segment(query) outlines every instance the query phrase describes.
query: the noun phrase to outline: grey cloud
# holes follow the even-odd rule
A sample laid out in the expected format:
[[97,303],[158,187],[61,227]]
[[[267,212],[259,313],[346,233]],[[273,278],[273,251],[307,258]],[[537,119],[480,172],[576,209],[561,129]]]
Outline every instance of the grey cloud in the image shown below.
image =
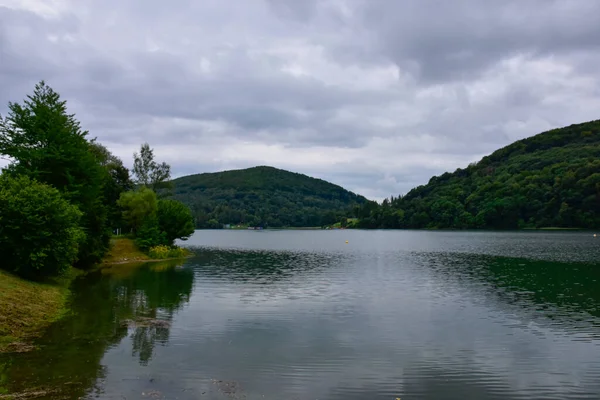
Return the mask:
[[109,144],[114,152],[127,158],[141,141],[149,141],[158,155],[169,159],[176,175],[257,165],[257,161],[323,178],[377,199],[406,192],[412,187],[427,182],[431,175],[453,170],[515,140],[551,128],[597,118],[600,94],[599,54],[600,29],[594,18],[600,10],[597,2],[547,1],[482,2],[462,0],[458,2],[358,0],[271,0],[180,2],[176,8],[156,0],[124,2],[114,0],[82,2],[64,0],[51,16],[15,2],[0,1],[0,111],[4,115],[8,101],[21,101],[41,78],[60,92],[90,134]]
[[573,52],[580,49],[597,50],[600,46],[600,28],[594,16],[600,14],[600,4],[593,2],[575,4],[568,1],[528,1],[480,2],[476,0],[462,0],[453,2],[437,1],[419,1],[387,2],[376,0],[364,2],[361,18],[367,29],[377,32],[381,51],[400,66],[415,73],[426,82],[443,82],[450,79],[469,80],[497,62],[518,54],[540,55]]
[[[537,56],[552,54],[571,54],[581,51],[593,51],[600,48],[600,28],[595,17],[600,11],[600,4],[594,2],[580,3],[559,0],[550,2],[542,0],[525,2],[518,1],[492,2],[483,3],[475,0],[463,0],[448,2],[436,0],[424,1],[412,0],[400,2],[390,2],[383,0],[353,0],[346,2],[354,7],[352,30],[357,35],[346,42],[333,47],[331,51],[340,62],[357,63],[379,62],[383,59],[391,60],[408,72],[416,75],[426,83],[438,83],[456,79],[472,80],[478,74],[502,60],[518,54],[526,54]],[[282,1],[287,4],[294,2]]]
[[293,1],[267,0],[269,5],[275,13],[277,15],[281,17],[294,19],[296,20],[305,22],[311,19],[316,13],[317,0]]

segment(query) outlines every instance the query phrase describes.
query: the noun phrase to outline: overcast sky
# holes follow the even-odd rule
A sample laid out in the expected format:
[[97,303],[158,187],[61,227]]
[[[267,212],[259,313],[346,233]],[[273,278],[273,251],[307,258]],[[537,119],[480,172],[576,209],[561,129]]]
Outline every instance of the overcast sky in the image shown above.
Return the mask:
[[463,167],[500,147],[548,129],[600,118],[600,1],[554,0],[453,1],[361,0],[0,0],[0,113],[5,114],[8,101],[21,101],[41,78],[61,94],[86,129],[130,165],[132,154],[144,140],[151,144],[159,161],[171,163],[174,176],[262,165],[269,165],[322,178],[374,199],[400,194],[428,181],[431,176]]

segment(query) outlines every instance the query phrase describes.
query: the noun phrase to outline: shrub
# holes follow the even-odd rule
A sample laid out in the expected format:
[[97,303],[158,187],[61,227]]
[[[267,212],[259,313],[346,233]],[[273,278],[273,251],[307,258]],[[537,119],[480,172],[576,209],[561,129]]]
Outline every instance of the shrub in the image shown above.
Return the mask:
[[149,256],[153,259],[164,259],[169,258],[169,247],[168,247],[164,245],[160,245],[152,247],[149,250]]
[[160,245],[149,248],[149,256],[153,259],[179,258],[183,258],[187,255],[187,251],[183,248],[177,247],[171,247],[163,245]]
[[169,258],[182,258],[186,256],[187,256],[188,252],[186,249],[179,247],[172,247],[169,251]]
[[39,278],[58,275],[66,270],[76,261],[80,243],[85,240],[85,236],[79,225],[82,212],[63,198],[58,190],[24,176],[13,177],[3,173],[0,177],[0,253],[2,257],[2,268],[28,278]]

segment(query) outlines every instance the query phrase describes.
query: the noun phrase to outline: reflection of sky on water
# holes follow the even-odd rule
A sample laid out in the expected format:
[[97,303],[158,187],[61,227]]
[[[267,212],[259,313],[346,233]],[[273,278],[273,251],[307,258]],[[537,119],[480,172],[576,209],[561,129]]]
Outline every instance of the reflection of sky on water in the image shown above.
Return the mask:
[[[189,263],[195,274],[195,290],[188,305],[175,316],[167,346],[155,348],[155,358],[144,368],[135,367],[135,360],[124,359],[123,352],[131,348],[130,338],[106,354],[103,363],[111,366],[106,386],[125,387],[117,383],[117,377],[130,374],[132,368],[140,374],[139,388],[147,387],[149,380],[167,394],[183,389],[178,398],[193,398],[204,391],[206,396],[219,396],[209,379],[239,381],[248,398],[279,398],[283,395],[293,398],[385,398],[402,395],[408,398],[565,398],[578,394],[600,395],[599,340],[588,337],[580,341],[570,322],[568,312],[552,321],[543,315],[536,317],[535,299],[525,298],[511,305],[496,289],[509,293],[517,288],[500,288],[486,265],[496,257],[478,258],[455,256],[450,263],[445,254],[417,255],[389,250],[377,256],[349,253],[335,256],[312,253],[224,252],[213,250]],[[267,266],[268,274],[256,269],[257,263]],[[433,262],[436,258],[453,269],[443,268]],[[132,390],[131,382],[127,382],[126,390]]]

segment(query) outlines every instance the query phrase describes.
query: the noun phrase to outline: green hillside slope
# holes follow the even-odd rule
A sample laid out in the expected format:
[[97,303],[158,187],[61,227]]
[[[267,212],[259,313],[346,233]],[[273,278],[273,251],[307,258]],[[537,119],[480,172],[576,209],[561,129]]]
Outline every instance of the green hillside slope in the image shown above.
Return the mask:
[[366,202],[366,199],[329,182],[304,175],[270,167],[262,166],[247,169],[192,175],[174,179],[174,198],[187,204],[192,210],[199,228],[215,228],[227,224],[243,224],[252,226],[277,227],[296,227],[319,226],[333,223],[346,214],[351,207]]
[[600,228],[600,121],[592,121],[546,132],[516,142],[497,151],[464,169],[431,178],[428,184],[413,189],[403,197],[387,199],[381,206],[371,202],[354,210],[361,227],[372,228],[488,228],[502,229],[554,227]]

